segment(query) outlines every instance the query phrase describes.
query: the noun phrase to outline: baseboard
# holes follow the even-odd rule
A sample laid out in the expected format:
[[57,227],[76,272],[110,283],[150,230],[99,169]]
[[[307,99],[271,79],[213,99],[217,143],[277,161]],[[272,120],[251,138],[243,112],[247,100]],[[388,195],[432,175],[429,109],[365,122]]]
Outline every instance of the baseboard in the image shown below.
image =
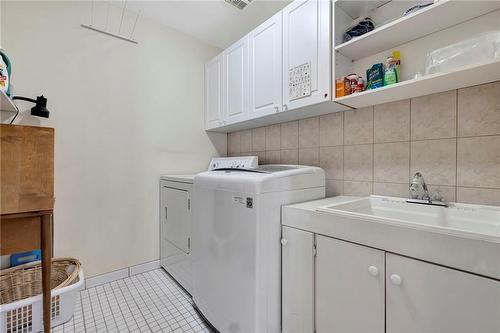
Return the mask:
[[160,262],[161,261],[157,260],[152,261],[136,265],[121,269],[107,273],[92,277],[86,279],[85,284],[85,289],[91,288],[111,282],[122,279],[156,269],[160,267]]

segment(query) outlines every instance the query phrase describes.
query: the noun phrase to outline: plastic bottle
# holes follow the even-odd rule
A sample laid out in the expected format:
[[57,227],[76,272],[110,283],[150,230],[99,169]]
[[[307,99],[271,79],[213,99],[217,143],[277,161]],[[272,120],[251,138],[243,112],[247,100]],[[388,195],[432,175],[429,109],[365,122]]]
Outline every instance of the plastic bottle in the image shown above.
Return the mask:
[[10,61],[6,54],[4,50],[0,47],[0,90],[1,90],[7,94],[7,96],[10,96],[11,92],[11,72],[12,70]]

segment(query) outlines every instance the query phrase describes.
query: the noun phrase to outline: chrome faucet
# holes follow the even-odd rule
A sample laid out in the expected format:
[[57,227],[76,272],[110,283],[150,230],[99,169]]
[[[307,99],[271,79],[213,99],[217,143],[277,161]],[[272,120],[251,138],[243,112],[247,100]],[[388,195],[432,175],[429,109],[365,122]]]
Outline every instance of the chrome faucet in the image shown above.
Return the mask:
[[410,197],[407,201],[409,203],[423,204],[441,206],[447,207],[446,203],[442,202],[443,198],[440,192],[429,192],[427,185],[423,176],[420,172],[416,172],[413,178],[409,189]]

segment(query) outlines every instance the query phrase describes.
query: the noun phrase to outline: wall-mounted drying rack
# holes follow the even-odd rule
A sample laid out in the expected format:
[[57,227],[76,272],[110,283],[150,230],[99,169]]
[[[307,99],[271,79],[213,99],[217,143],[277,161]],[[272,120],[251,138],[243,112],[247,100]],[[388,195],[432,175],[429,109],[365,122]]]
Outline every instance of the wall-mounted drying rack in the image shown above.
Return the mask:
[[118,33],[111,32],[108,28],[109,17],[110,5],[110,0],[107,1],[106,20],[104,28],[99,28],[94,25],[94,0],[92,0],[91,5],[90,24],[81,24],[81,27],[94,31],[132,43],[138,44],[138,41],[134,40],[133,37],[141,12],[137,10],[136,15],[130,35],[128,36],[121,34],[122,29],[126,11],[127,11],[127,1],[125,1],[121,12],[121,18],[118,30]]

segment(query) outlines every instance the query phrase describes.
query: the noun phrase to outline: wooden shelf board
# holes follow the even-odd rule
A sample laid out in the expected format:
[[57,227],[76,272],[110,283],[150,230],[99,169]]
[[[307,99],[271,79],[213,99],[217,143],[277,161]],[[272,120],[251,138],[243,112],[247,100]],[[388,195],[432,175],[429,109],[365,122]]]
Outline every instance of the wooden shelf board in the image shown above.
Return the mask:
[[452,72],[427,75],[420,78],[405,81],[395,84],[335,99],[335,102],[344,104],[353,108],[358,108],[421,96],[487,83],[500,80],[500,59],[486,63],[462,67]]
[[500,9],[500,1],[472,1],[442,0],[432,5],[427,7],[407,16],[400,18],[382,26],[364,35],[339,45],[334,50],[354,61],[388,50],[392,49],[407,42],[420,38],[493,11]]

